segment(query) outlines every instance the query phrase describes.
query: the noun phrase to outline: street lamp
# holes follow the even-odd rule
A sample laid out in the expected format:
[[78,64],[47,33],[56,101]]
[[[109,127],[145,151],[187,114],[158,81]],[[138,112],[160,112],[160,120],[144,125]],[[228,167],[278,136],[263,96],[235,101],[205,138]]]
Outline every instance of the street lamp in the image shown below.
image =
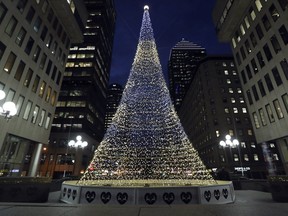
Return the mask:
[[[8,101],[4,103],[3,106],[0,106],[0,114],[2,117],[3,115],[5,119],[9,119],[13,116],[16,115],[17,111],[15,103],[11,102],[12,101]],[[3,100],[6,96],[5,92],[2,90],[0,90],[0,100]]]
[[87,145],[88,147],[88,142],[84,141],[82,143],[82,138],[79,134],[76,138],[76,143],[74,140],[70,140],[68,144],[69,147],[78,148],[78,147],[85,148]]
[[240,163],[242,176],[244,176],[244,171],[243,169],[241,157],[239,147],[239,141],[237,139],[233,139],[232,141],[232,137],[230,135],[226,135],[225,137],[225,141],[223,140],[222,139],[219,143],[220,147],[221,145],[223,148],[227,147],[231,148],[229,149],[237,147],[238,149]]

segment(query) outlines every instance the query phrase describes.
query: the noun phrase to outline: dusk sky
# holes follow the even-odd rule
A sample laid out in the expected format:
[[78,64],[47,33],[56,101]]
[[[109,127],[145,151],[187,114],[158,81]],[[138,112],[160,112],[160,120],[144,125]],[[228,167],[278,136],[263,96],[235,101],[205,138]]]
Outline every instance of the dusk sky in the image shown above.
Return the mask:
[[143,13],[144,5],[149,5],[149,11],[157,47],[164,75],[167,81],[168,74],[167,69],[168,61],[171,48],[183,38],[206,48],[208,55],[212,55],[223,54],[223,55],[232,54],[229,44],[218,42],[212,19],[212,11],[216,0],[156,0],[115,0],[117,17],[113,51],[112,64],[110,76],[110,83],[116,82],[124,86],[127,81],[136,51]]

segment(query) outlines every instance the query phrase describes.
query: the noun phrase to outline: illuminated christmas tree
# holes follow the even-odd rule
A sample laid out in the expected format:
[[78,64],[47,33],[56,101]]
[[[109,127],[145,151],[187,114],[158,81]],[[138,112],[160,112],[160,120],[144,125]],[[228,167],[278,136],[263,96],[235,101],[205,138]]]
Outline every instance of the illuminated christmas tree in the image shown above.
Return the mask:
[[156,46],[149,14],[149,8],[145,5],[138,46],[127,83],[123,92],[122,98],[117,111],[110,126],[107,131],[103,140],[96,151],[92,160],[86,171],[80,181],[81,182],[100,180],[209,180],[213,181],[212,177],[205,167],[193,146],[187,137],[172,104],[169,93],[163,75]]

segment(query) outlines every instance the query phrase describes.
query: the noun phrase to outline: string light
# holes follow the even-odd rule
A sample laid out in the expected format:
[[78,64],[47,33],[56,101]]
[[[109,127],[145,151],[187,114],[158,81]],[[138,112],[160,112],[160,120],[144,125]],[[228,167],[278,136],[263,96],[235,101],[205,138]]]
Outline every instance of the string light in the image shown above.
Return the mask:
[[105,181],[109,184],[112,182],[119,185],[128,184],[140,184],[149,182],[155,184],[170,184],[181,181],[183,185],[193,182],[199,183],[202,181],[214,181],[211,175],[202,162],[198,154],[187,137],[176,113],[170,98],[168,89],[166,85],[158,55],[149,13],[149,7],[145,5],[139,40],[136,53],[127,83],[123,92],[122,98],[111,124],[97,150],[96,150],[93,158],[78,184],[96,184]]

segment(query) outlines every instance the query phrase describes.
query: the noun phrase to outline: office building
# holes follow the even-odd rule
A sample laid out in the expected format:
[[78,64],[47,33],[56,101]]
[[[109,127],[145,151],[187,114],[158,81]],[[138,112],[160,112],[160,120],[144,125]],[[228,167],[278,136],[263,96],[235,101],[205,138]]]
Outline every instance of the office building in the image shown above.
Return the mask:
[[192,42],[183,39],[179,42],[171,49],[170,54],[168,65],[169,85],[169,89],[170,95],[176,111],[180,108],[182,100],[187,90],[194,75],[195,69],[199,60],[206,56],[206,50],[200,46]]
[[17,112],[15,116],[8,121],[0,115],[0,176],[37,176],[40,154],[43,145],[48,144],[48,140],[57,100],[65,68],[66,61],[71,43],[78,43],[83,41],[83,30],[86,22],[87,16],[86,8],[82,2],[76,0],[68,2],[64,0],[53,1],[43,0],[1,0],[0,5],[0,88],[6,93],[6,97],[0,102],[11,101],[16,104]]
[[107,98],[106,110],[105,121],[105,129],[107,129],[110,125],[114,116],[115,112],[116,112],[122,96],[123,88],[120,84],[115,83],[111,83],[108,89]]
[[[106,97],[108,85],[114,35],[115,19],[116,19],[114,1],[112,0],[102,0],[98,1],[88,0],[84,0],[89,15],[87,21],[84,32],[84,43],[72,43],[69,53],[61,89],[52,126],[50,138],[50,147],[42,151],[41,170],[41,175],[56,178],[69,175],[79,176],[87,167],[90,161],[94,151],[102,139],[104,134],[104,127],[106,103]],[[85,148],[75,148],[68,145],[70,140],[76,141],[76,137],[80,135],[83,141],[89,142]]]
[[288,64],[287,60],[288,56],[288,27],[287,23],[288,13],[288,0],[282,0],[269,1],[263,0],[243,1],[237,0],[218,0],[215,5],[213,12],[213,21],[215,25],[217,34],[220,41],[230,43],[239,73],[250,116],[253,121],[253,127],[258,145],[269,145],[269,143],[275,143],[279,150],[280,154],[287,175],[288,172],[288,96],[287,92],[288,84]]
[[[261,145],[257,145],[244,97],[236,67],[233,58],[229,56],[210,56],[200,61],[190,86],[183,100],[182,105],[178,113],[184,128],[190,140],[198,151],[200,156],[207,167],[214,170],[224,167],[232,173],[238,173],[238,176],[244,175],[253,178],[266,178],[267,174],[266,164],[265,160],[268,153],[274,157],[273,164],[274,168],[282,165],[274,142],[270,142],[265,154],[263,154],[263,150]],[[230,135],[232,140],[237,139],[238,143],[232,147],[220,145],[220,141],[226,141],[226,135]]]

